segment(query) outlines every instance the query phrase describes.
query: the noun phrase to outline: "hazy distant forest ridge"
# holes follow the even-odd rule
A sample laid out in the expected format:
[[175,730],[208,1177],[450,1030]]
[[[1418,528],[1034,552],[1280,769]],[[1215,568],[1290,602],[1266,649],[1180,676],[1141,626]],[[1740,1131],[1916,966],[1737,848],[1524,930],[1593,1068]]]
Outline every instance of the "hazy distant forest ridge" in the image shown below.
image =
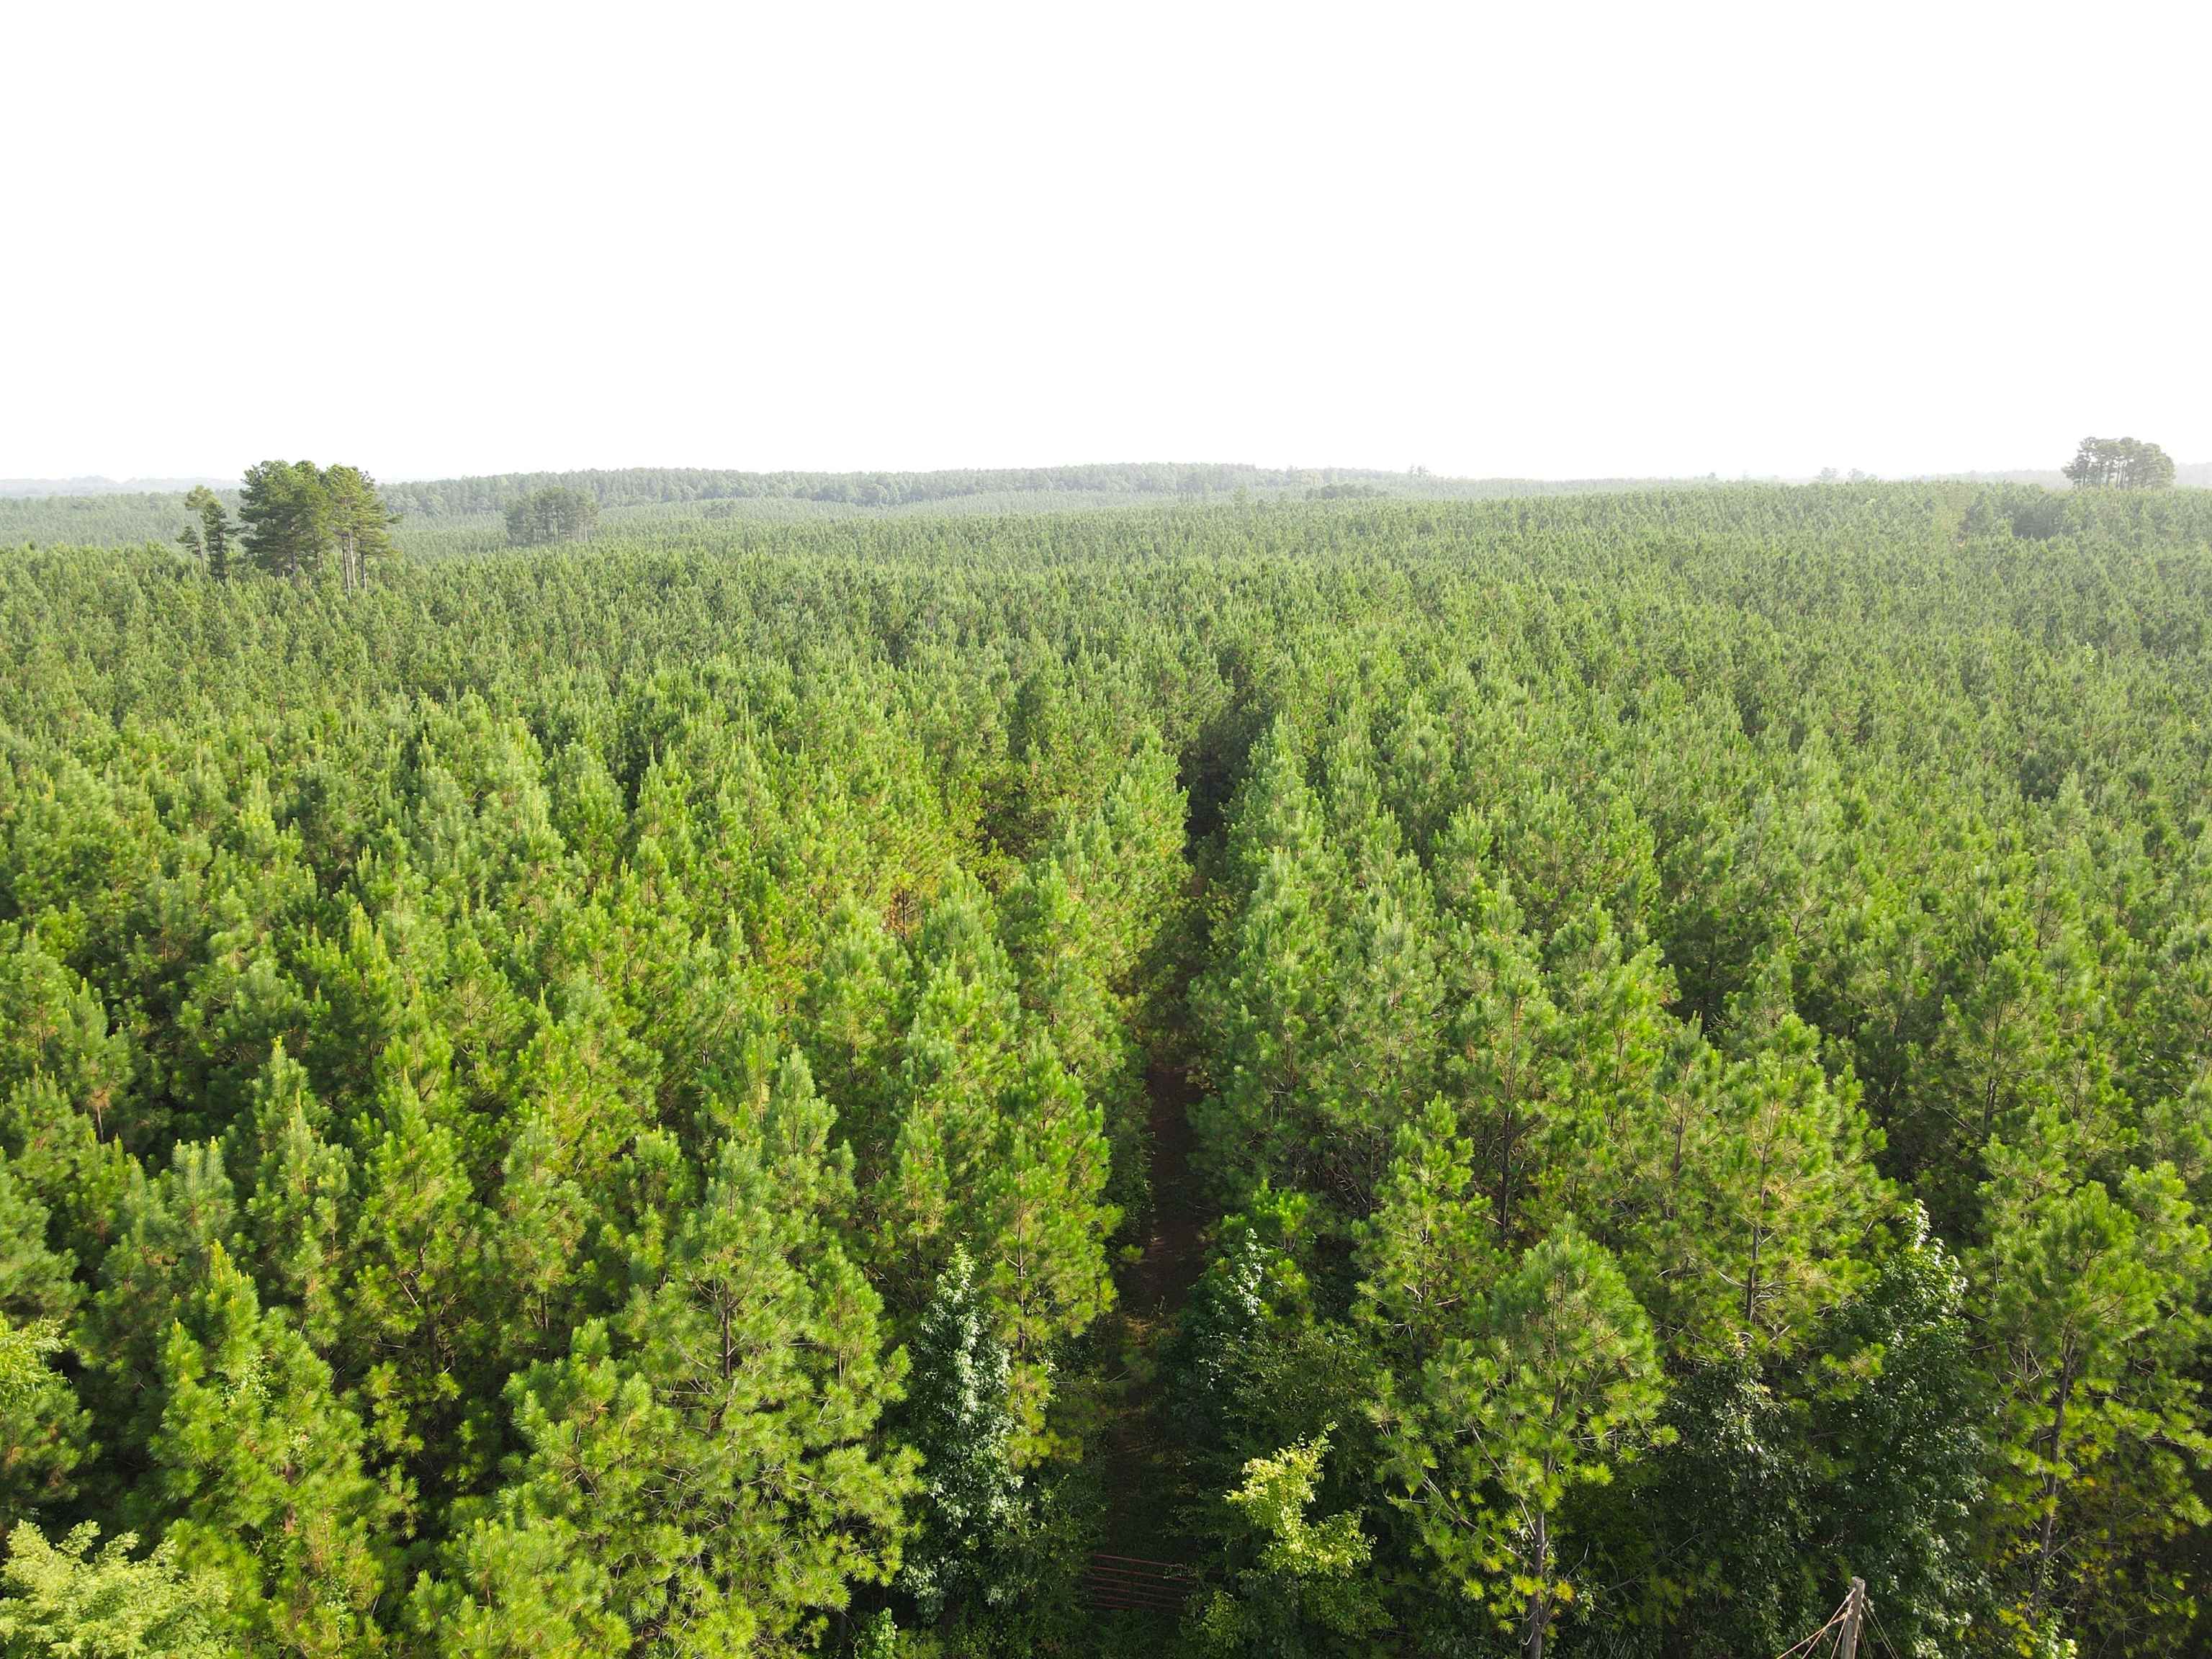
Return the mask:
[[2212,1642],[2212,491],[1982,483],[1534,486],[1368,472],[1162,466],[920,474],[568,473],[380,486],[351,467],[267,463],[236,489],[0,501],[0,1658],[1079,1655],[1760,1659],[1820,1632],[1858,1577],[1873,1608],[1858,1652],[1936,1659],[2187,1659]]
[[[1184,503],[1218,498],[1319,500],[1378,498],[1465,499],[1595,492],[1633,488],[1635,481],[1595,480],[1566,483],[1442,478],[1418,471],[1384,472],[1352,469],[1269,469],[1242,465],[1125,464],[1052,468],[857,473],[754,472],[707,469],[635,469],[497,475],[423,483],[386,483],[379,488],[410,550],[428,553],[476,550],[507,541],[505,515],[518,503],[556,489],[587,495],[610,520],[700,517],[778,520],[908,510],[983,513],[1080,510],[1140,503]],[[97,487],[98,480],[0,482],[0,547],[29,542],[117,544],[170,541],[189,520],[185,486],[169,491]],[[236,485],[194,480],[190,488],[208,487],[234,513],[240,501]]]

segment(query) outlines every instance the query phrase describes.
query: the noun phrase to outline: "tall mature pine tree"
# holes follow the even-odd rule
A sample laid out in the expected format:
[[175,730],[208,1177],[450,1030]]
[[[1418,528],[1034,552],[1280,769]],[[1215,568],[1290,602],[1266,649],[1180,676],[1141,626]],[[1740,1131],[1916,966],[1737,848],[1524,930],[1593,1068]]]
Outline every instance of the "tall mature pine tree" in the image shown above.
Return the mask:
[[236,534],[220,497],[203,484],[188,492],[184,501],[187,510],[198,517],[198,527],[189,527],[179,538],[203,562],[209,574],[219,581],[228,575],[230,548]]
[[330,538],[337,557],[342,583],[347,592],[366,588],[371,567],[390,557],[393,550],[388,529],[397,517],[385,504],[372,477],[351,465],[334,465],[324,470],[320,481],[325,501],[325,514]]
[[313,462],[270,460],[249,467],[242,482],[240,513],[246,550],[256,567],[267,573],[291,579],[318,574],[331,541],[330,503],[321,470]]

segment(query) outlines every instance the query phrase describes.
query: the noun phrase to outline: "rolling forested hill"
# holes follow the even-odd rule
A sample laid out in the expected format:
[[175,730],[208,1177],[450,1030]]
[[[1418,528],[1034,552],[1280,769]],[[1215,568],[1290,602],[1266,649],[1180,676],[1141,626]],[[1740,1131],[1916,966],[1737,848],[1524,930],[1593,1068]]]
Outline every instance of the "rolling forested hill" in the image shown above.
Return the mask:
[[[761,484],[714,474],[621,474],[393,487],[402,550],[361,590],[194,566],[110,497],[0,512],[0,1655],[1543,1654],[1734,1659],[1790,1649],[1864,1578],[1887,1653],[2184,1656],[2206,1644],[2212,1130],[2212,496],[1948,484],[1686,488],[1487,501],[1304,499],[1355,476],[1083,469]],[[514,492],[565,481],[617,500],[590,546],[506,550],[474,527]],[[1030,489],[1116,510],[949,512]]]

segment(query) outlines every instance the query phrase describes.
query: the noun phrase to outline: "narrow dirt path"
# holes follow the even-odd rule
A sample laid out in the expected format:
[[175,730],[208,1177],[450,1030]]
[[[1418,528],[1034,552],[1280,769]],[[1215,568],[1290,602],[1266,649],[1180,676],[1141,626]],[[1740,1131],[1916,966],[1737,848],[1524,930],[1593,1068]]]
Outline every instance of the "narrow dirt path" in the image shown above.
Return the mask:
[[1151,1227],[1141,1257],[1125,1288],[1125,1304],[1134,1315],[1157,1321],[1170,1320],[1182,1308],[1203,1266],[1203,1235],[1207,1223],[1191,1165],[1194,1134],[1188,1114],[1197,1093],[1186,1070],[1157,1063],[1146,1073],[1151,1149],[1150,1179],[1152,1200]]
[[1124,1555],[1158,1560],[1174,1552],[1176,1486],[1166,1458],[1170,1438],[1164,1431],[1162,1368],[1164,1346],[1202,1268],[1207,1217],[1190,1162],[1194,1137],[1188,1113],[1197,1091],[1182,1067],[1158,1062],[1147,1073],[1152,1208],[1139,1259],[1122,1273],[1117,1315],[1121,1362],[1119,1396],[1103,1459],[1108,1509],[1102,1547]]

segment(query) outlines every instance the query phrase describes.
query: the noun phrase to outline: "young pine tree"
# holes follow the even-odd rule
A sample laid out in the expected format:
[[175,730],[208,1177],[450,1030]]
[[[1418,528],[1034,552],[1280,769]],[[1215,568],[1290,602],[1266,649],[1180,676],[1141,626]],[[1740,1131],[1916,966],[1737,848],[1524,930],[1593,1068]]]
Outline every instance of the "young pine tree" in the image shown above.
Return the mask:
[[[523,1449],[494,1503],[454,1541],[443,1573],[416,1592],[416,1618],[474,1654],[554,1650],[583,1655],[779,1651],[811,1638],[857,1583],[884,1582],[896,1568],[900,1507],[913,1488],[911,1453],[878,1450],[877,1423],[901,1391],[905,1355],[882,1353],[879,1300],[844,1253],[830,1224],[840,1183],[834,1163],[796,1152],[819,1140],[804,1122],[779,1124],[772,1109],[764,1139],[787,1156],[734,1138],[718,1151],[706,1189],[616,1328],[594,1320],[575,1332],[568,1357],[517,1376],[507,1389]],[[809,1095],[788,1101],[790,1115],[820,1120],[828,1109]]]
[[331,1659],[380,1650],[376,1606],[390,1587],[390,1566],[382,1554],[393,1515],[386,1496],[362,1469],[362,1427],[353,1412],[335,1395],[330,1370],[280,1311],[262,1312],[252,1285],[219,1244],[211,1250],[204,1279],[170,1328],[160,1369],[166,1403],[151,1444],[154,1476],[133,1498],[151,1522],[163,1521],[184,1564],[219,1576],[234,1589],[228,1623],[246,1647]]
[[272,1303],[291,1307],[304,1334],[320,1353],[328,1354],[337,1343],[343,1321],[341,1291],[354,1200],[354,1162],[350,1151],[325,1139],[331,1116],[308,1085],[307,1072],[278,1045],[252,1089],[250,1114],[236,1121],[229,1158],[246,1186],[245,1218],[257,1281]]
[[142,1448],[158,1422],[162,1403],[160,1363],[171,1328],[189,1301],[207,1280],[218,1254],[233,1260],[240,1244],[234,1194],[216,1144],[180,1144],[173,1149],[172,1166],[150,1178],[134,1165],[116,1241],[102,1262],[100,1285],[86,1316],[87,1349],[94,1362],[87,1394],[100,1417],[104,1438],[119,1448]]
[[29,1188],[13,1176],[4,1153],[0,1153],[0,1529],[30,1516],[37,1506],[71,1496],[74,1470],[89,1453],[90,1418],[79,1408],[74,1389],[54,1364],[65,1350],[62,1333],[80,1297],[70,1257],[47,1243],[48,1212]]
[[1973,1547],[1987,1492],[1988,1390],[1966,1315],[1967,1281],[1957,1261],[1927,1230],[1924,1214],[1915,1210],[1910,1243],[1886,1259],[1878,1275],[1824,1324],[1819,1345],[1823,1358],[1808,1413],[1809,1440],[1820,1452],[1814,1504],[1831,1529],[1834,1553],[1865,1580],[1886,1632],[1899,1653],[1950,1651],[1983,1607],[1985,1583]]
[[50,1319],[21,1322],[0,1310],[0,1528],[29,1520],[44,1506],[69,1499],[76,1494],[75,1470],[96,1449],[90,1439],[91,1419],[78,1406],[73,1388],[56,1365],[66,1350],[58,1322]]
[[1650,1323],[1607,1252],[1567,1225],[1528,1249],[1492,1292],[1479,1337],[1449,1339],[1420,1371],[1392,1389],[1379,1407],[1389,1464],[1422,1543],[1452,1583],[1489,1607],[1503,1627],[1516,1631],[1527,1659],[1542,1659],[1557,1610],[1577,1593],[1558,1527],[1560,1507],[1573,1487],[1606,1482],[1645,1437],[1662,1398],[1662,1382]]
[[1475,1143],[1474,1178],[1488,1197],[1498,1244],[1508,1252],[1517,1251],[1542,1230],[1563,1139],[1572,1127],[1560,1046],[1562,1016],[1550,996],[1533,942],[1520,928],[1515,906],[1501,897],[1485,931],[1462,942],[1458,953],[1460,1004],[1449,1019],[1452,1052],[1447,1063],[1448,1087]]
[[[2124,1587],[2117,1570],[2150,1541],[2208,1518],[2191,1478],[2212,1464],[2212,1438],[2203,1432],[2195,1364],[2205,1327],[2200,1302],[2212,1249],[2170,1166],[2127,1171],[2116,1191],[2098,1181],[2077,1181],[2058,1165],[2069,1138],[2063,1126],[2045,1114],[2035,1120],[2022,1151],[1993,1142],[1988,1156],[1994,1174],[1984,1190],[1993,1235],[1980,1267],[1989,1285],[1990,1333],[2002,1356],[1998,1420],[2002,1462],[1994,1488],[1997,1572],[2006,1594],[2006,1618],[2033,1638],[2096,1626],[2100,1600]],[[2155,1610],[2155,1595],[2135,1616]]]
[[1488,1291],[1507,1258],[1498,1248],[1488,1207],[1474,1191],[1473,1147],[1462,1137],[1449,1105],[1437,1097],[1394,1136],[1390,1165],[1378,1189],[1376,1211],[1361,1227],[1357,1257],[1362,1274],[1355,1305],[1359,1317],[1393,1364],[1417,1370],[1452,1335],[1464,1335],[1477,1327]]

